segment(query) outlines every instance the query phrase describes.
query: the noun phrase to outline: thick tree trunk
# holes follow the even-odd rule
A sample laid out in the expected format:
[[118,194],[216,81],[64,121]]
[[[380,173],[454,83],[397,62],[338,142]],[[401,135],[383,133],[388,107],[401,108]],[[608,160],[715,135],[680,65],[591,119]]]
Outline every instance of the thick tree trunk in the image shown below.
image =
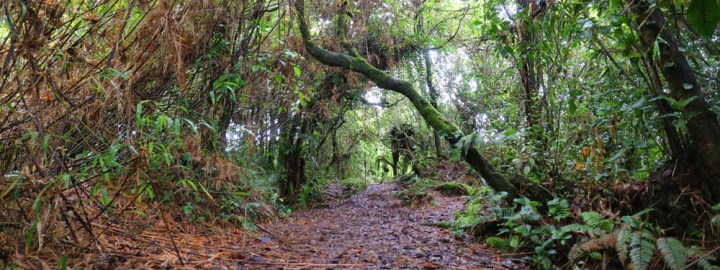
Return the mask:
[[[427,123],[436,130],[452,145],[459,141],[464,135],[460,129],[441,116],[439,112],[415,89],[411,83],[392,76],[374,67],[361,57],[329,51],[315,44],[311,39],[309,32],[309,28],[305,19],[304,0],[299,0],[295,2],[299,18],[299,27],[306,48],[313,58],[329,66],[340,67],[363,74],[381,88],[399,93],[407,97]],[[470,164],[473,169],[477,170],[492,188],[498,191],[508,192],[508,198],[514,198],[519,196],[519,191],[484,158],[477,147],[469,147],[463,156],[466,162]],[[350,50],[351,54],[356,55],[356,51]],[[340,23],[338,27],[345,27]]]
[[[667,101],[662,99],[656,99],[656,105],[660,113],[664,130],[667,136],[668,143],[671,156],[675,159],[684,160],[687,156],[683,142],[684,142],[673,124],[673,120],[677,117],[671,116],[674,111]],[[649,76],[649,83],[656,97],[663,95],[662,83],[653,60],[652,59],[652,53],[646,53],[646,59],[643,64]]]
[[679,43],[672,31],[673,27],[668,25],[659,8],[650,8],[645,1],[635,1],[630,8],[636,16],[636,20],[639,26],[639,31],[646,49],[651,50],[656,42],[660,52],[657,64],[661,67],[661,71],[668,84],[672,97],[679,101],[693,100],[681,109],[687,123],[687,127],[691,142],[691,149],[685,149],[689,154],[696,153],[700,163],[700,167],[710,181],[707,184],[714,201],[720,200],[720,126],[717,121],[717,116],[709,110],[698,83],[684,54],[680,49]]

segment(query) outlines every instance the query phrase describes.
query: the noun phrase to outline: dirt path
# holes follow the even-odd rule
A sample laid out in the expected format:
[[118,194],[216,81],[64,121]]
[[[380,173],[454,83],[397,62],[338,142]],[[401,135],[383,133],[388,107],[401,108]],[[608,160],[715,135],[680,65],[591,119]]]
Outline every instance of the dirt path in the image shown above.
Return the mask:
[[342,198],[337,186],[331,187],[329,193],[334,196],[328,202],[329,207],[303,210],[292,215],[292,219],[258,225],[263,228],[256,237],[255,244],[247,246],[250,257],[245,257],[244,266],[250,269],[450,269],[521,269],[525,267],[516,261],[501,257],[494,251],[482,244],[454,238],[449,230],[425,225],[439,221],[451,221],[453,211],[462,209],[464,199],[434,194],[435,206],[430,204],[412,209],[401,205],[401,201],[394,196],[395,184],[372,185],[366,190],[349,198]]

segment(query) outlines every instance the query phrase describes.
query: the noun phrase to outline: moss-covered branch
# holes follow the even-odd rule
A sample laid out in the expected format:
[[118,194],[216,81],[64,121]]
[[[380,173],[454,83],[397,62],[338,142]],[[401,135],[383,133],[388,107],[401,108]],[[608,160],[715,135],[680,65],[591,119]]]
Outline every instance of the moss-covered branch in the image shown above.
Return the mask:
[[[414,88],[410,82],[391,76],[383,71],[376,68],[371,65],[361,57],[329,51],[317,45],[312,41],[306,19],[305,20],[304,0],[296,0],[295,5],[299,18],[299,27],[306,48],[312,57],[324,64],[336,67],[340,67],[363,74],[381,88],[399,93],[407,97],[424,119],[428,125],[436,130],[449,142],[453,145],[464,135],[458,127],[442,117],[438,111]],[[464,156],[465,161],[470,164],[473,169],[477,170],[492,188],[498,191],[504,191],[509,194],[508,198],[513,198],[519,195],[518,190],[485,159],[476,147],[470,147]],[[338,19],[342,22],[346,23],[345,19]],[[344,34],[345,30],[338,31]],[[344,13],[338,16],[346,16]],[[349,49],[352,54],[353,49]],[[344,41],[344,37],[340,38]]]

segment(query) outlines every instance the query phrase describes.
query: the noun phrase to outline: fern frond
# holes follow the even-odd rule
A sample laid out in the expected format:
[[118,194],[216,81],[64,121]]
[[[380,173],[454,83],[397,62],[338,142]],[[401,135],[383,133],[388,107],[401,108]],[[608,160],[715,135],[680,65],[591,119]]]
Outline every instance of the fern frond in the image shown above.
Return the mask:
[[569,224],[565,226],[564,226],[560,229],[563,233],[572,232],[577,232],[587,234],[600,235],[599,231],[596,229],[590,226],[582,224]]
[[685,268],[688,260],[685,247],[680,241],[676,239],[671,237],[667,238],[662,237],[657,239],[657,246],[660,251],[663,255],[663,258],[669,268],[676,270]]
[[618,256],[623,265],[624,265],[628,258],[630,240],[631,236],[631,228],[627,225],[623,225],[616,231],[617,239],[616,249],[618,253]]
[[635,270],[644,270],[648,268],[653,256],[655,248],[654,241],[654,236],[646,231],[639,231],[632,234],[631,238],[630,253],[630,258]]
[[697,260],[697,264],[700,269],[707,270],[720,270],[720,266],[717,266],[710,263],[710,261],[715,261],[716,259],[714,256],[710,255],[703,251],[697,246],[692,246],[686,249],[686,254],[693,259]]
[[720,270],[720,266],[713,265],[705,258],[701,258],[700,260],[699,258],[698,267],[699,265],[701,269],[706,270]]
[[591,227],[601,229],[606,232],[610,232],[615,224],[601,214],[597,212],[590,212],[584,212],[580,213],[586,225],[591,226]]
[[549,209],[549,214],[554,218],[559,221],[571,215],[569,204],[568,201],[564,199],[554,198],[554,199],[547,202],[547,205]]

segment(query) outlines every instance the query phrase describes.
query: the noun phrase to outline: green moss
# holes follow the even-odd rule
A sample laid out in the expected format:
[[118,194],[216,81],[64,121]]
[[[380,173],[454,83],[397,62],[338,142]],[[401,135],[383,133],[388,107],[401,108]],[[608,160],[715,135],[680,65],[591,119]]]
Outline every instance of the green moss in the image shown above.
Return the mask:
[[427,204],[432,202],[432,198],[426,192],[422,190],[402,190],[396,194],[396,197],[402,200],[402,205],[410,207],[415,207]]
[[430,226],[435,227],[442,228],[446,229],[452,227],[452,223],[447,221],[439,221],[437,222],[423,223],[422,225],[426,226]]
[[[436,130],[452,144],[456,143],[463,135],[457,127],[442,117],[440,113],[424,98],[418,92],[410,82],[393,77],[381,70],[374,67],[362,58],[334,52],[324,49],[311,42],[311,38],[305,16],[304,1],[295,1],[299,17],[298,21],[301,34],[305,43],[306,48],[315,59],[329,66],[340,67],[362,74],[382,88],[402,94],[410,101],[419,112],[429,126]],[[511,200],[519,195],[518,190],[506,179],[495,171],[491,164],[487,163],[478,149],[473,147],[464,156],[466,161],[485,178],[489,185],[498,191],[504,191],[510,195],[506,199]]]
[[486,244],[490,246],[500,250],[504,252],[511,252],[512,250],[509,240],[504,238],[496,237],[489,237],[485,240]]
[[432,197],[428,195],[427,191],[437,183],[434,180],[426,178],[419,178],[413,175],[404,175],[396,177],[395,182],[403,189],[399,192],[395,196],[403,201],[403,205],[413,207],[433,202]]
[[353,194],[357,193],[366,189],[369,183],[369,182],[364,179],[355,177],[351,178],[343,179],[340,183],[343,187],[344,192],[347,194]]
[[459,196],[470,195],[474,193],[474,189],[470,186],[466,184],[462,183],[454,182],[445,182],[435,186],[434,189],[439,191],[447,195],[454,195]]

